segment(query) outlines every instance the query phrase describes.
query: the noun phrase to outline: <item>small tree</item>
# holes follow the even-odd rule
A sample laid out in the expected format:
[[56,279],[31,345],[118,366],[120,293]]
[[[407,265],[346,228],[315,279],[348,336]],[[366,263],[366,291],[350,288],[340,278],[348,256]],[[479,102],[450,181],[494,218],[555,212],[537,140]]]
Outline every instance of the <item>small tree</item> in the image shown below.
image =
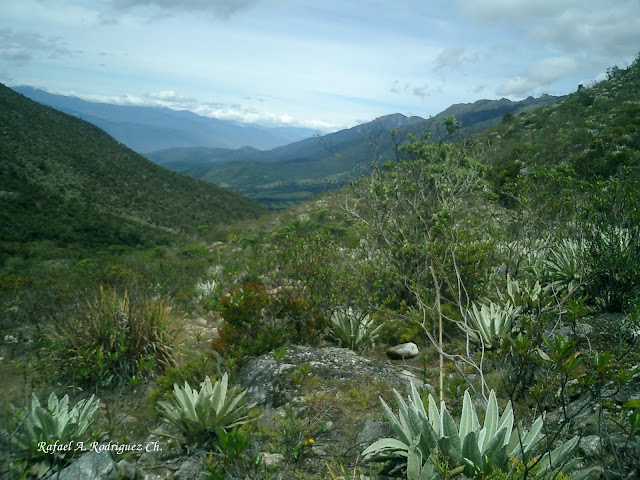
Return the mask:
[[[447,323],[465,321],[470,299],[479,293],[468,285],[481,285],[491,244],[490,235],[484,235],[478,219],[485,217],[490,213],[483,199],[483,182],[479,166],[467,155],[464,147],[441,143],[435,146],[426,136],[421,142],[410,136],[408,144],[400,147],[397,162],[380,167],[374,163],[372,174],[353,184],[351,192],[343,208],[366,225],[369,244],[381,254],[392,271],[396,284],[402,286],[415,306],[422,312],[421,325],[440,354],[440,386],[442,391],[444,357],[469,363],[482,376],[482,369],[472,360],[469,348],[465,357],[448,355],[443,347],[443,334]],[[455,129],[457,122],[447,122],[447,128]]]

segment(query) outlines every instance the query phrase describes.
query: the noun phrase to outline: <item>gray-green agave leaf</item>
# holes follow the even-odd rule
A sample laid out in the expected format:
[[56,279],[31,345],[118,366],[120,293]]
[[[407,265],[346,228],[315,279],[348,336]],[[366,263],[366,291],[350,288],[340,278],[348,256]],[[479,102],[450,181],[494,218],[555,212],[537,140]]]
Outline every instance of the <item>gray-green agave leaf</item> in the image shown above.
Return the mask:
[[228,429],[246,422],[248,409],[251,405],[246,405],[246,391],[235,393],[228,393],[228,376],[225,372],[222,378],[213,385],[208,375],[202,384],[200,390],[192,389],[186,381],[183,389],[174,383],[174,396],[171,402],[163,401],[159,403],[159,410],[164,421],[178,428],[187,438],[204,440],[213,436],[217,428]]
[[[94,416],[98,409],[99,401],[95,396],[77,402],[73,408],[69,410],[69,398],[66,394],[60,401],[54,392],[49,395],[46,409],[41,404],[35,392],[32,397],[31,407],[27,414],[22,420],[16,432],[11,438],[11,442],[21,456],[31,459],[35,458],[50,459],[50,455],[37,447],[43,442],[47,444],[63,444],[82,440],[93,420]],[[55,455],[62,456],[68,455],[73,452],[59,451]]]
[[[398,406],[398,417],[381,398],[384,413],[398,438],[383,438],[366,448],[363,453],[364,461],[381,461],[390,460],[399,464],[406,463],[408,478],[423,479],[441,478],[435,464],[428,465],[435,458],[445,458],[449,471],[458,470],[469,477],[500,470],[506,473],[510,470],[513,460],[528,462],[541,447],[543,416],[538,417],[528,431],[514,427],[514,416],[510,401],[500,416],[495,392],[491,390],[483,423],[479,421],[468,391],[464,393],[462,413],[458,427],[442,401],[439,410],[431,394],[427,398],[428,408],[427,412],[416,389],[412,384],[408,403],[394,390]],[[542,454],[538,476],[542,478],[547,473],[569,472],[577,463],[570,458],[578,439],[574,438],[552,451]]]

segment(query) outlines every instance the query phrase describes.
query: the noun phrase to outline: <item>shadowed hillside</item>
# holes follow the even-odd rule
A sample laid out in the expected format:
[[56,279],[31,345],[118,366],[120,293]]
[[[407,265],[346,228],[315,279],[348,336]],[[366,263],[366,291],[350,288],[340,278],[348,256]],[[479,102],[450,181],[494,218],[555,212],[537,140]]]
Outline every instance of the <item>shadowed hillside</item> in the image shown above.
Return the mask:
[[202,225],[213,226],[260,215],[265,210],[252,201],[232,192],[162,168],[130,150],[93,125],[74,117],[40,105],[1,85],[0,90],[0,130],[2,137],[0,144],[0,230],[3,254],[18,249],[26,242],[49,240],[62,244],[76,243],[83,246],[117,244],[137,245],[151,243],[181,231],[189,232]]

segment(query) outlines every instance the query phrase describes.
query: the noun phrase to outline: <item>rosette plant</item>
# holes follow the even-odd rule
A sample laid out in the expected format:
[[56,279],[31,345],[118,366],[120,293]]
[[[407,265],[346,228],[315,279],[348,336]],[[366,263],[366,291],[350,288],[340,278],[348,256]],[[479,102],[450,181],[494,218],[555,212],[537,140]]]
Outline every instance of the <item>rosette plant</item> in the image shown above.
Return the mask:
[[69,409],[69,398],[66,394],[60,401],[55,393],[51,393],[48,399],[47,405],[43,407],[35,392],[32,397],[31,406],[24,417],[18,419],[19,423],[16,432],[11,438],[11,443],[18,455],[29,460],[43,460],[47,463],[54,457],[72,456],[73,450],[56,450],[53,455],[45,451],[39,445],[61,445],[81,440],[89,428],[98,409],[99,401],[95,396],[77,402],[73,408]]
[[192,389],[186,380],[183,389],[174,383],[174,395],[171,401],[161,401],[158,408],[164,421],[178,428],[188,440],[202,441],[206,442],[216,436],[216,429],[222,429],[226,430],[246,422],[248,417],[247,412],[251,405],[246,404],[246,391],[234,392],[228,392],[228,376],[225,372],[222,378],[213,385],[208,375],[205,379],[200,390]]
[[[510,401],[500,416],[495,392],[491,390],[483,425],[480,423],[468,392],[464,393],[463,407],[459,427],[447,410],[443,401],[439,410],[432,396],[428,395],[428,411],[416,389],[412,384],[408,405],[398,392],[393,390],[400,409],[397,417],[381,398],[384,414],[398,438],[381,438],[363,451],[364,461],[390,461],[407,468],[407,475],[412,479],[443,479],[440,464],[444,458],[448,472],[456,471],[471,478],[492,473],[498,470],[507,473],[518,462],[530,463],[534,455],[539,454],[543,446],[543,415],[539,416],[527,432],[520,427],[514,428],[514,416]],[[573,471],[579,459],[571,459],[571,455],[578,442],[577,436],[558,447],[542,453],[535,461],[535,473],[537,478]],[[582,471],[573,473],[572,479],[586,478],[591,471]]]

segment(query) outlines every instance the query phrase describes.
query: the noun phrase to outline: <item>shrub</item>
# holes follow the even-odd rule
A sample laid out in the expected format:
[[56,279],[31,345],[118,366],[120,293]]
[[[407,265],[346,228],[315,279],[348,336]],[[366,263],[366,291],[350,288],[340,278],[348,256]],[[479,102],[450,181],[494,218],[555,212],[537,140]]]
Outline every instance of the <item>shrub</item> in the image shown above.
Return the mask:
[[[67,394],[60,400],[53,392],[49,397],[47,407],[42,407],[38,398],[34,392],[30,409],[24,418],[19,418],[19,427],[11,439],[11,443],[20,457],[24,458],[30,461],[44,461],[46,465],[53,460],[67,458],[72,456],[75,448],[75,442],[82,440],[93,420],[94,416],[98,409],[99,400],[92,396],[88,399],[79,401],[70,411],[69,406],[69,398]],[[45,445],[64,445],[74,441],[72,450],[58,450],[48,453],[39,446],[43,441]]]
[[341,346],[345,346],[355,351],[363,347],[367,344],[371,344],[378,334],[382,326],[374,327],[373,321],[369,315],[354,311],[350,306],[349,308],[336,310],[331,317],[331,324],[330,331],[332,336],[338,341]]
[[640,259],[640,227],[629,228],[609,227],[593,233],[590,240],[589,261],[591,269],[587,284],[587,289],[590,297],[595,298],[599,306],[611,311],[623,311],[634,307],[640,298]]
[[58,368],[58,375],[81,385],[111,385],[123,380],[145,376],[156,370],[162,371],[167,367],[176,365],[175,343],[179,328],[171,316],[171,309],[163,299],[154,300],[136,292],[126,291],[122,294],[101,286],[98,297],[89,303],[81,314],[58,320],[48,335],[51,350],[49,358]]
[[314,343],[327,326],[327,320],[317,313],[309,301],[299,296],[295,290],[281,289],[277,292],[267,292],[266,286],[250,283],[235,288],[226,296],[221,299],[221,314],[225,321],[220,328],[220,339],[213,345],[220,353],[236,358],[240,358],[247,355],[261,355],[292,342],[300,344]]
[[[443,402],[439,411],[430,393],[428,399],[428,414],[413,383],[408,405],[395,389],[395,397],[399,406],[398,418],[381,398],[382,407],[387,418],[398,438],[382,438],[363,450],[364,461],[389,460],[407,468],[408,477],[418,479],[442,479],[440,462],[444,462],[449,475],[455,471],[472,478],[478,475],[488,475],[496,471],[509,472],[512,462],[529,462],[541,448],[543,416],[538,417],[527,433],[518,428],[514,429],[514,416],[510,401],[500,416],[495,392],[491,390],[484,423],[481,427],[468,392],[464,396],[462,414],[458,428]],[[538,479],[547,474],[555,475],[559,472],[570,472],[579,460],[568,460],[578,441],[577,436],[555,449],[545,453],[536,461]],[[574,479],[585,478],[590,471],[576,472]]]
[[161,401],[158,408],[164,421],[178,428],[188,440],[206,443],[216,437],[216,429],[226,430],[246,422],[248,408],[245,397],[246,391],[228,394],[228,376],[226,372],[213,386],[208,375],[202,383],[200,391],[191,388],[187,381],[182,389],[174,383],[174,393],[172,401]]

